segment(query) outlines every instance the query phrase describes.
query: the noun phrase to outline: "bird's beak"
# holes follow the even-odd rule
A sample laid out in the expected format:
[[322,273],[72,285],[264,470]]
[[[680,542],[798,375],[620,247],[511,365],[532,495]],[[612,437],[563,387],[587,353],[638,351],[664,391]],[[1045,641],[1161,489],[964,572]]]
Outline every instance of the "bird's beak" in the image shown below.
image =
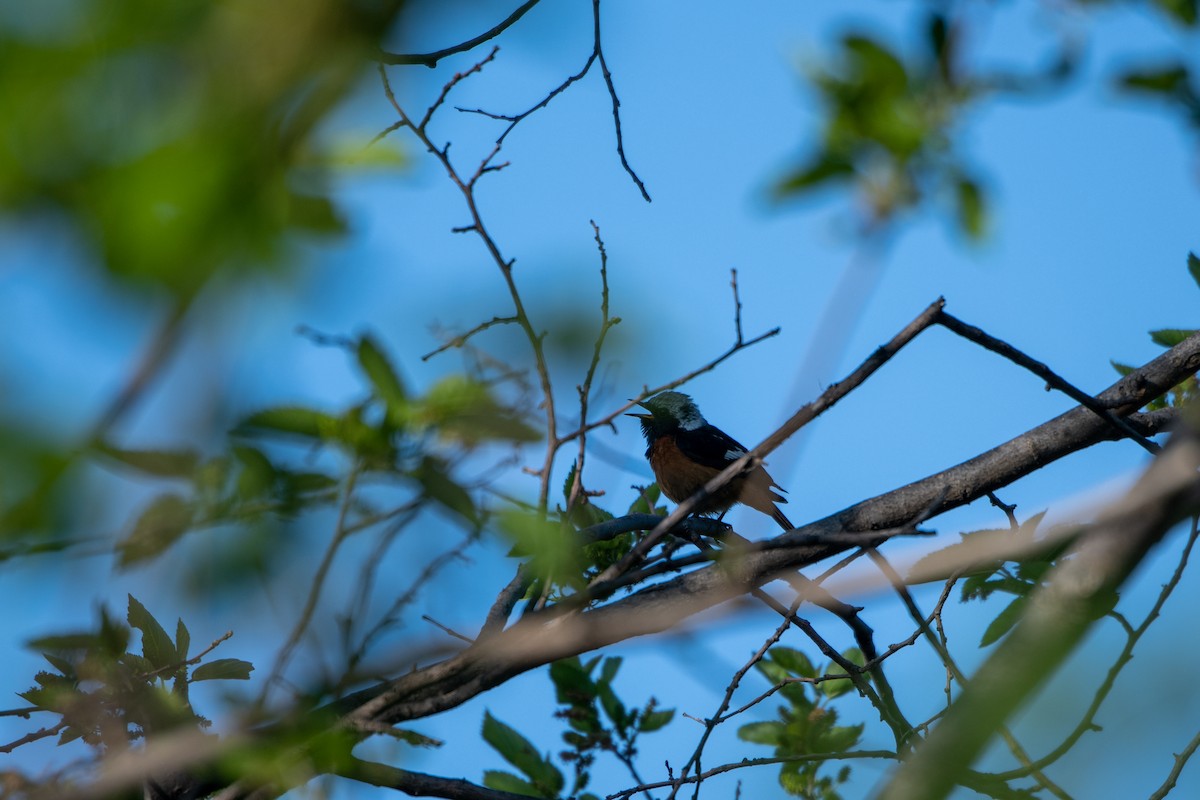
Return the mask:
[[[640,413],[627,413],[626,416],[629,416],[644,420],[650,419],[654,416],[652,414]],[[640,401],[635,404],[646,409],[645,403]]]

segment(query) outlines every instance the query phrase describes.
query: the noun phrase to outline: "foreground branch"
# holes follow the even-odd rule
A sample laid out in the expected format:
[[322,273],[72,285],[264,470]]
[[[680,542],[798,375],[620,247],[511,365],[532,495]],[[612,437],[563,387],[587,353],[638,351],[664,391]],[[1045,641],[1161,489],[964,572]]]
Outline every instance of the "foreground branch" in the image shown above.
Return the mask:
[[900,770],[879,797],[883,800],[937,800],[948,795],[962,773],[980,754],[997,730],[1064,661],[1101,614],[1097,614],[1149,551],[1175,524],[1200,510],[1200,439],[1191,431],[1181,434],[1151,466],[1119,505],[1109,511],[1082,537],[1073,558],[1065,559],[1049,575],[1045,585],[1032,592],[1024,617],[980,669],[925,742]]

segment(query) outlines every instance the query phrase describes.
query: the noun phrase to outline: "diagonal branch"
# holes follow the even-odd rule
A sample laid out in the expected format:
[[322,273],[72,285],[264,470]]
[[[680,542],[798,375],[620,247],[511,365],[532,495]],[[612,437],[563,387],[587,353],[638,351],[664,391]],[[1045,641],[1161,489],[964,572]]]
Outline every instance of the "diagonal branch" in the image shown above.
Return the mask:
[[[565,617],[553,611],[528,615],[512,627],[454,657],[352,695],[340,706],[355,716],[392,722],[424,716],[451,708],[516,675],[555,660],[635,637],[667,630],[696,613],[744,594],[749,588],[766,583],[782,573],[820,561],[852,546],[842,542],[814,546],[807,537],[827,533],[868,532],[901,525],[937,500],[932,512],[939,514],[975,500],[1069,454],[1117,436],[1116,432],[1090,410],[1079,406],[967,462],[866,501],[776,538],[777,547],[750,554],[739,561],[736,575],[719,565],[695,571],[643,589],[597,609]],[[1125,416],[1200,369],[1200,333],[1118,381],[1097,398],[1117,413]],[[1139,421],[1164,425],[1172,416],[1144,415]]]

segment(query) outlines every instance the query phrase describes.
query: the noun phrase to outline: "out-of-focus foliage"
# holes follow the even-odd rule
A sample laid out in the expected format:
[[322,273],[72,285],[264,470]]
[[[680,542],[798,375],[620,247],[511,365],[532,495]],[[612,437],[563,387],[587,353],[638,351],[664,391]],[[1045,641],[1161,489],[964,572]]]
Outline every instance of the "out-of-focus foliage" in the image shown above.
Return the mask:
[[[847,673],[834,663],[817,669],[803,652],[784,646],[775,646],[754,666],[773,684],[787,704],[777,708],[777,720],[748,723],[738,728],[738,735],[743,741],[774,747],[774,756],[783,758],[846,752],[858,744],[864,725],[838,725],[838,713],[829,703],[852,691],[853,685],[850,679],[836,677]],[[819,760],[799,760],[783,763],[779,777],[780,784],[789,794],[811,800],[839,800],[841,796],[836,787],[849,779],[850,766],[840,767],[834,775],[822,774],[823,762]],[[843,658],[860,668],[866,661],[858,649],[851,649],[842,654]]]
[[[660,730],[674,718],[675,709],[659,709],[653,697],[640,708],[629,709],[616,693],[613,685],[623,660],[596,656],[584,663],[577,658],[565,659],[550,665],[549,672],[560,708],[554,715],[568,723],[562,738],[568,749],[559,753],[559,760],[574,767],[574,777],[569,796],[585,800],[596,800],[596,794],[583,791],[590,782],[592,768],[600,754],[608,753],[627,764],[632,763],[640,735]],[[549,756],[539,754],[534,745],[512,727],[486,713],[483,725],[483,739],[520,772],[521,776],[499,770],[485,770],[483,783],[490,788],[550,800],[561,797],[566,784],[565,777]]]
[[369,65],[370,56],[399,11],[399,0],[299,0],[291,3],[124,0],[65,0],[61,2],[14,4],[0,14],[0,108],[4,108],[4,135],[0,139],[0,205],[5,211],[49,214],[83,233],[96,252],[95,262],[119,277],[168,288],[175,295],[191,296],[222,267],[260,267],[272,262],[292,230],[323,234],[341,232],[341,218],[324,189],[325,147],[313,136],[320,122]]

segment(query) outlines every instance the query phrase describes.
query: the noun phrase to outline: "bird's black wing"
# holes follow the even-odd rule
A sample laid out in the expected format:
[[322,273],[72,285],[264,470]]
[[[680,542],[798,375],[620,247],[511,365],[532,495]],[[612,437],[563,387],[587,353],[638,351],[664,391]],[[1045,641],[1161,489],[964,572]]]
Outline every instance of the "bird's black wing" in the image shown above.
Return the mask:
[[683,455],[697,463],[718,470],[722,470],[747,452],[747,448],[713,425],[705,425],[693,430],[682,431],[675,435],[676,443]]

